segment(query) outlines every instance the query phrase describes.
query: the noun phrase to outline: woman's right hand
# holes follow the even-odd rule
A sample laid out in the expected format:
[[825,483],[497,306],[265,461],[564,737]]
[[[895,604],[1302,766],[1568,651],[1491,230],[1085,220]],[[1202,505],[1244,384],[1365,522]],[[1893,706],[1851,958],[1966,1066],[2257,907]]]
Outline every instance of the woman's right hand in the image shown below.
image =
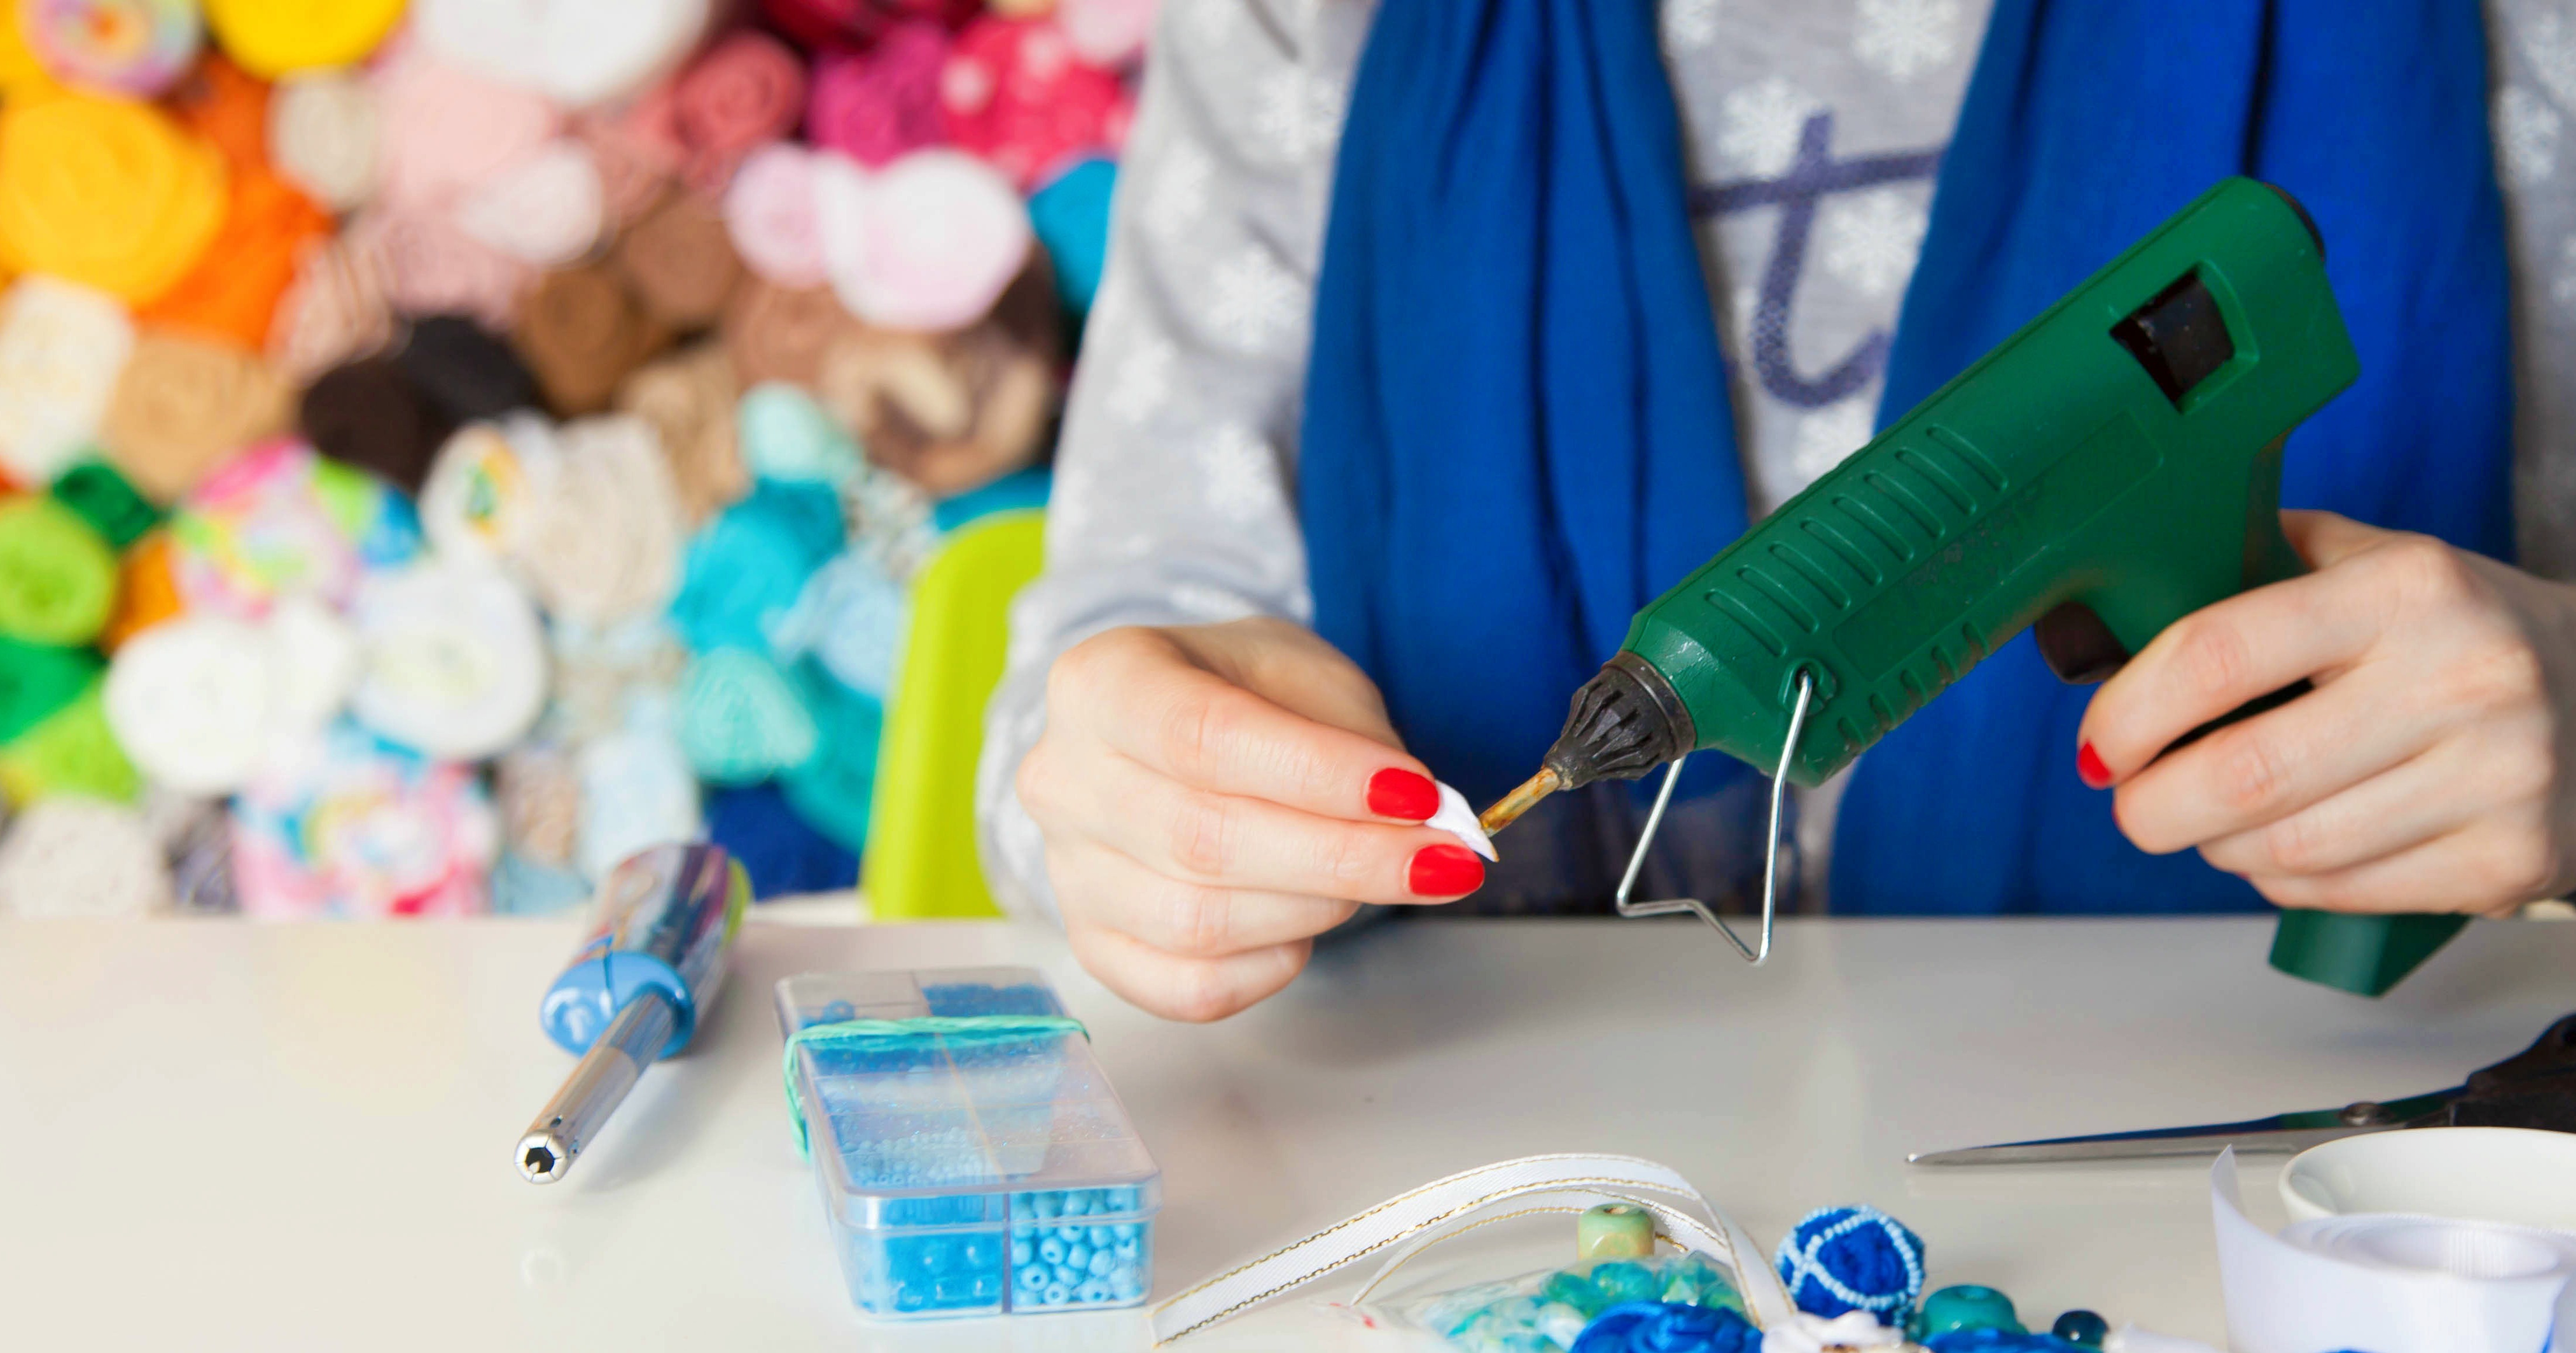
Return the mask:
[[1109,630],[1068,651],[1049,672],[1046,731],[1018,770],[1018,794],[1046,838],[1047,865],[1075,956],[1100,980],[1139,1007],[1166,1018],[1208,1022],[1237,1012],[1280,990],[1303,968],[1315,936],[1347,919],[1361,905],[1452,901],[1482,886],[1484,863],[1447,833],[1419,825],[1437,810],[1436,788],[1424,765],[1402,751],[1376,687],[1351,661],[1304,627],[1259,617],[1220,625]]

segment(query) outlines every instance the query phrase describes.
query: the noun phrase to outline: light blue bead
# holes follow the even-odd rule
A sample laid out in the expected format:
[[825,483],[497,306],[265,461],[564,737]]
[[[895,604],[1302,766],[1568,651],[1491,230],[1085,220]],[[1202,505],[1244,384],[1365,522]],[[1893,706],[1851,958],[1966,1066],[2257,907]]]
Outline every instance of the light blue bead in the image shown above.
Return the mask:
[[1135,1237],[1138,1233],[1138,1227],[1136,1223],[1130,1222],[1114,1223],[1109,1229],[1111,1234],[1114,1238],[1123,1240]]
[[1052,1282],[1039,1293],[1042,1304],[1049,1306],[1061,1306],[1069,1301],[1072,1289],[1068,1285],[1058,1282]]
[[1046,1264],[1051,1266],[1065,1262],[1068,1247],[1060,1237],[1050,1234],[1036,1246],[1037,1254]]
[[1067,1193],[1063,1212],[1065,1216],[1088,1216],[1094,1211],[1094,1196],[1092,1190],[1074,1190]]
[[1054,1281],[1069,1286],[1079,1285],[1088,1275],[1072,1264],[1056,1264],[1051,1271]]
[[1085,1243],[1075,1242],[1067,1247],[1063,1262],[1077,1269],[1087,1270],[1094,1252],[1091,1246]]
[[1041,1219],[1053,1219],[1061,1216],[1063,1205],[1063,1194],[1058,1191],[1045,1191],[1034,1195],[1035,1214]]
[[1121,1272],[1111,1280],[1113,1293],[1119,1301],[1136,1301],[1144,1295],[1144,1281],[1142,1275],[1131,1270]]
[[1011,1261],[1015,1267],[1023,1267],[1031,1263],[1035,1253],[1033,1243],[1025,1238],[1014,1238],[1011,1250]]
[[1120,1260],[1134,1260],[1140,1252],[1140,1242],[1135,1236],[1118,1238],[1113,1244],[1113,1251]]
[[1094,1277],[1105,1277],[1117,1267],[1116,1256],[1109,1249],[1101,1249],[1091,1254],[1085,1267],[1087,1272]]
[[1077,1290],[1077,1299],[1084,1303],[1099,1303],[1108,1301],[1111,1296],[1111,1290],[1108,1284],[1098,1279],[1093,1279],[1082,1284]]
[[1019,1270],[1017,1274],[1017,1285],[1025,1290],[1035,1291],[1044,1287],[1051,1276],[1047,1268],[1033,1265]]
[[1060,1239],[1069,1245],[1083,1242],[1087,1238],[1088,1227],[1068,1225],[1057,1228],[1054,1233]]

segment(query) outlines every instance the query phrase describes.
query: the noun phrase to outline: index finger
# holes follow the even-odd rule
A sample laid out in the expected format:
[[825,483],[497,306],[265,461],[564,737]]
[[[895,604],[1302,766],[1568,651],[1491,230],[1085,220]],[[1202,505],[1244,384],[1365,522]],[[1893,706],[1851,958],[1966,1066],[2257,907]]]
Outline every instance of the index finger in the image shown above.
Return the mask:
[[1384,771],[1399,771],[1431,783],[1430,771],[1417,759],[1366,735],[1308,719],[1172,654],[1151,655],[1114,650],[1099,658],[1107,668],[1095,675],[1103,688],[1123,691],[1123,698],[1099,703],[1090,722],[1094,733],[1113,749],[1150,768],[1196,788],[1273,802],[1317,815],[1356,821],[1420,821],[1371,810],[1371,782]]
[[2105,684],[2090,702],[2079,730],[2080,741],[2114,782],[2140,771],[2180,737],[2252,701],[2359,659],[2373,642],[2378,628],[2373,608],[2351,594],[2358,580],[2331,569],[2255,589],[2203,608],[2170,625]]

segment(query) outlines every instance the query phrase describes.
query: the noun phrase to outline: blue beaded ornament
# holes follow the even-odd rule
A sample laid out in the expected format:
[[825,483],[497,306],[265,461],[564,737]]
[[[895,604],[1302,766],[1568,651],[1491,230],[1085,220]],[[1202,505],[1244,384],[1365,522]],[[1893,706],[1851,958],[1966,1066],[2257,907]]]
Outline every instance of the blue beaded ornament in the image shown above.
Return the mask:
[[1869,1312],[1884,1325],[1900,1325],[1924,1289],[1923,1243],[1917,1235],[1890,1215],[1862,1205],[1818,1209],[1802,1219],[1780,1243],[1774,1263],[1795,1304],[1804,1312],[1828,1319],[1856,1310]]

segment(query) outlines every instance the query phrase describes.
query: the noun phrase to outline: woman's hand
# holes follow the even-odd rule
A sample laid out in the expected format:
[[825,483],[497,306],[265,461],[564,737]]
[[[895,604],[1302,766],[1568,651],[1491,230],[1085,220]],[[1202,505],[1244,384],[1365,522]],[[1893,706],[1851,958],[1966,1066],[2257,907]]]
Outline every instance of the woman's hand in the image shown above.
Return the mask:
[[[2576,779],[2569,776],[2576,697],[2576,592],[2422,536],[2379,530],[2327,513],[2284,512],[2286,532],[2317,572],[2212,605],[2169,627],[2095,695],[2082,724],[2078,772],[2093,786],[2117,785],[2116,820],[2141,849],[2162,854],[2196,846],[2215,867],[2243,876],[2279,905],[2366,912],[2455,911],[2500,914],[2576,885]],[[2305,677],[2315,691],[2156,759],[2172,740],[2211,719]]]
[[1450,901],[1482,886],[1483,863],[1448,834],[1418,825],[1437,810],[1436,788],[1422,763],[1402,752],[1375,687],[1353,663],[1308,630],[1279,620],[1254,619],[1213,626],[1113,629],[1066,652],[1049,673],[1046,733],[1020,766],[1017,792],[1046,837],[1048,867],[1074,953],[1090,972],[1136,1005],[1170,1019],[1221,1019],[1277,992],[1304,967],[1313,937],[1350,917],[1361,903]]

